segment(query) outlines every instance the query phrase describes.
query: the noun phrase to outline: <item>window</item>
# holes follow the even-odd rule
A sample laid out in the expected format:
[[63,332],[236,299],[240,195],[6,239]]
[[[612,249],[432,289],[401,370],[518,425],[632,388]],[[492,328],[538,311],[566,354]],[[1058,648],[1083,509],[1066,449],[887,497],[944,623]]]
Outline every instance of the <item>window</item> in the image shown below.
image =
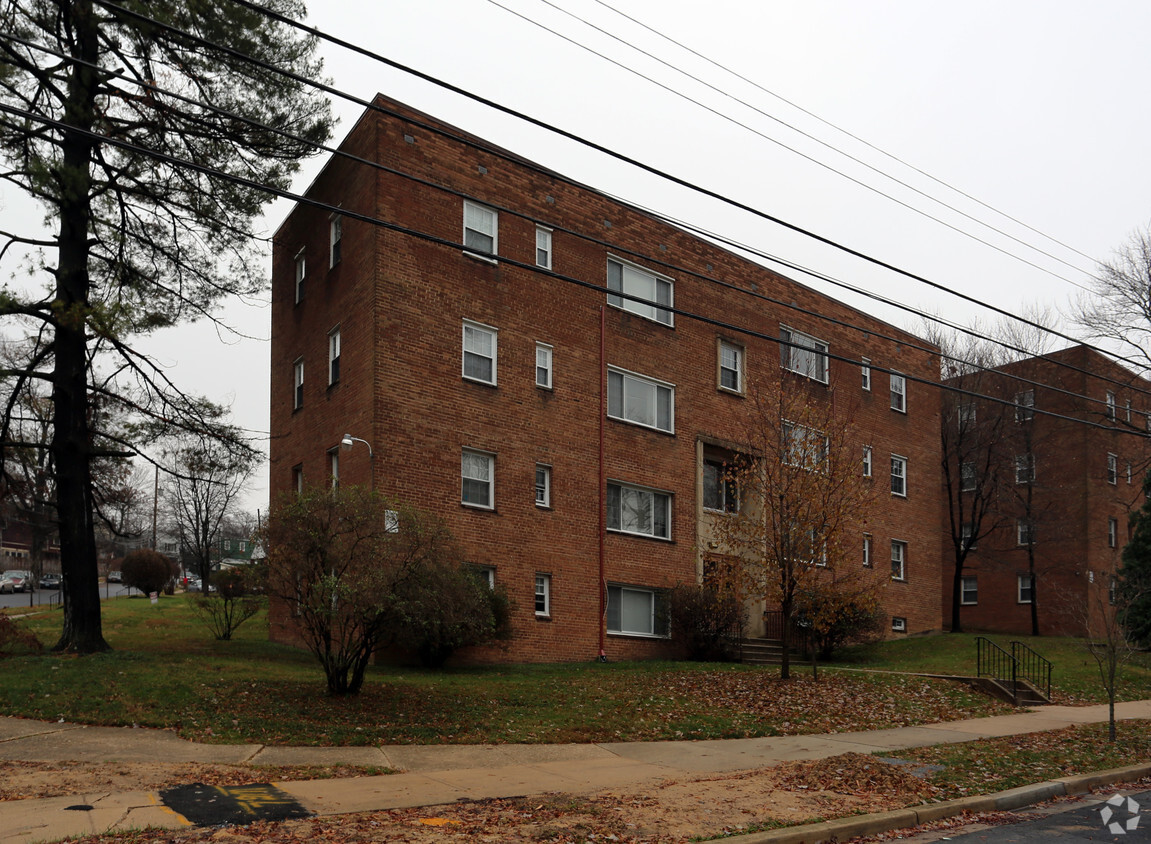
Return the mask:
[[823,383],[828,382],[828,344],[810,336],[781,325],[780,344],[781,364],[785,369]]
[[870,568],[872,565],[872,535],[864,533],[863,537],[862,550],[862,563],[864,567]]
[[1132,407],[1130,399],[1125,401],[1125,421],[1130,424],[1132,417]]
[[304,384],[304,363],[302,358],[295,361],[293,366],[294,376],[294,386],[293,405],[294,409],[299,409],[303,406],[304,394],[303,390]]
[[1033,389],[1017,393],[1015,397],[1015,422],[1021,422],[1031,421],[1034,416],[1035,395]]
[[958,405],[957,410],[957,417],[960,430],[965,430],[975,425],[977,418],[977,412],[976,405],[971,402],[966,402]]
[[729,474],[727,465],[718,460],[705,459],[703,466],[703,509],[721,512],[735,513],[739,511],[739,501],[737,487],[735,481]]
[[535,576],[535,583],[534,606],[536,616],[550,616],[550,588],[551,576],[547,574],[541,574],[537,573]]
[[1118,533],[1118,521],[1114,518],[1108,518],[1107,535],[1109,547],[1113,548],[1117,547]]
[[871,446],[864,446],[863,451],[863,477],[871,478],[873,474],[873,454]]
[[550,507],[550,499],[551,467],[544,464],[536,464],[535,471],[535,502],[537,506],[544,508]]
[[496,573],[495,568],[491,566],[475,565],[472,569],[479,581],[490,589],[495,590]]
[[298,464],[292,468],[292,488],[297,495],[302,494],[304,490],[304,477],[302,464]]
[[655,590],[608,584],[607,618],[607,632],[612,633],[666,637],[668,633],[668,618],[665,595]]
[[742,347],[720,339],[718,360],[719,376],[718,386],[722,389],[742,394],[743,388],[743,361],[744,351]]
[[863,358],[861,365],[862,389],[865,391],[871,391],[871,373],[870,360],[867,358]]
[[1030,453],[1017,455],[1015,459],[1015,479],[1017,484],[1025,484],[1034,482],[1036,476],[1034,455]]
[[329,471],[331,486],[335,490],[339,485],[339,450],[337,446],[328,451],[329,461]]
[[536,343],[535,382],[537,386],[547,389],[553,389],[553,375],[552,366],[553,348],[549,345],[541,343]]
[[340,327],[336,327],[329,334],[329,386],[337,384],[340,379],[341,337]]
[[978,601],[977,578],[973,576],[966,576],[961,578],[961,605],[976,605]]
[[1107,482],[1112,485],[1117,484],[1118,468],[1118,460],[1117,455],[1110,453],[1107,456]]
[[295,303],[300,303],[304,297],[306,270],[305,255],[302,249],[295,257]]
[[1034,544],[1034,525],[1028,520],[1021,519],[1017,521],[1017,545],[1022,546],[1030,546]]
[[1114,393],[1110,391],[1107,391],[1106,396],[1106,416],[1108,420],[1116,420],[1116,397]]
[[1131,461],[1127,461],[1126,466],[1126,482],[1128,485],[1132,485],[1133,475],[1133,466]]
[[548,269],[552,269],[552,231],[546,228],[537,226],[536,231],[536,265],[542,268]]
[[466,249],[484,256],[494,256],[498,249],[498,214],[493,210],[470,202],[464,201],[464,245]]
[[891,628],[893,632],[906,632],[906,618],[902,617],[892,617],[892,626]]
[[1112,576],[1109,580],[1108,595],[1108,603],[1113,606],[1116,604],[1118,589],[1118,581],[1116,577]]
[[976,550],[976,541],[974,535],[973,525],[970,523],[965,523],[960,526],[960,540],[962,545],[966,546],[968,550]]
[[[673,282],[636,266],[608,258],[607,265],[608,304],[669,326],[673,325],[672,313],[668,308],[672,307]],[[639,301],[623,298],[620,293],[647,301]]]
[[893,410],[906,413],[906,381],[903,375],[892,372],[890,375],[890,405]]
[[1029,572],[1028,574],[1017,575],[1017,602],[1020,604],[1032,604],[1034,592],[1032,576]]
[[962,462],[960,466],[960,487],[961,491],[966,492],[974,491],[977,487],[977,468],[975,462]]
[[330,219],[330,246],[329,255],[330,261],[329,265],[332,269],[341,262],[342,244],[342,217],[339,215],[332,215]]
[[670,433],[674,433],[674,389],[672,385],[620,370],[610,369],[608,373],[608,417],[656,429]]
[[465,449],[462,453],[462,503],[469,506],[490,509],[494,508],[494,455]]
[[906,581],[906,542],[897,540],[891,540],[891,554],[892,580]]
[[400,515],[398,511],[394,510],[385,510],[384,515],[384,529],[386,533],[399,533],[400,529]]
[[786,464],[809,470],[821,470],[826,466],[829,453],[829,438],[821,432],[804,426],[784,422],[782,426],[783,444],[783,459]]
[[906,497],[907,493],[907,458],[895,455],[891,455],[891,491],[893,495],[901,497]]
[[497,330],[493,328],[476,323],[465,321],[463,325],[463,378],[496,386],[497,358]]
[[615,483],[607,483],[607,529],[613,531],[666,539],[670,539],[671,495],[647,489]]

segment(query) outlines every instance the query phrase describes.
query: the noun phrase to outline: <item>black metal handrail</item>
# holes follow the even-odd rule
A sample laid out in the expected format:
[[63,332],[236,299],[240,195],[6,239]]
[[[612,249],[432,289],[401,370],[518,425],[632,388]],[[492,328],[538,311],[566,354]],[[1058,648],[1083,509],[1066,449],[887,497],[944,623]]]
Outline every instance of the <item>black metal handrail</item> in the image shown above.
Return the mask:
[[1017,670],[1027,680],[1043,692],[1045,697],[1050,701],[1051,689],[1052,663],[1024,643],[1017,641],[1010,642],[1012,654],[1017,663]]
[[993,642],[983,636],[976,636],[977,652],[977,677],[989,677],[1004,683],[1008,683],[1012,694],[1016,695],[1016,689],[1018,661],[1015,657]]

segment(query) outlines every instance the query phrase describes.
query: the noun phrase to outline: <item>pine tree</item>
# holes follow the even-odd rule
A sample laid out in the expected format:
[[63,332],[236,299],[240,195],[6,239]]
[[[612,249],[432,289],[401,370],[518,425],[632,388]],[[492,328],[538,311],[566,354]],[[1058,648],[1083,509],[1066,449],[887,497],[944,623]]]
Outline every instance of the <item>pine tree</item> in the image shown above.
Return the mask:
[[1145,647],[1151,645],[1151,473],[1147,474],[1143,484],[1144,501],[1142,507],[1131,514],[1132,536],[1122,551],[1122,567],[1119,573],[1119,599],[1122,621],[1128,637],[1133,643]]

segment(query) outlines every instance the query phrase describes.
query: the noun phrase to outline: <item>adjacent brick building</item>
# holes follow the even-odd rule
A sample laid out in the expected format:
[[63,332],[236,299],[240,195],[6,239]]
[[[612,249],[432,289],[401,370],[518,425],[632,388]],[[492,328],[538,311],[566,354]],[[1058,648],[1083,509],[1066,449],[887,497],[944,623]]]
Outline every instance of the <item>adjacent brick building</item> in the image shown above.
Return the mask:
[[[705,521],[725,516],[712,458],[738,448],[749,382],[800,384],[814,400],[853,418],[876,492],[871,511],[859,514],[859,555],[887,585],[882,598],[896,632],[940,631],[939,429],[938,356],[930,344],[676,227],[380,96],[360,120],[274,237],[272,296],[271,485],[272,497],[307,484],[366,484],[444,517],[474,563],[507,588],[517,605],[511,649],[470,652],[465,659],[547,661],[645,657],[669,652],[661,603],[668,587],[702,577]],[[274,613],[273,636],[291,638],[289,619]],[[345,432],[371,444],[350,449],[339,450]]]
[[[1151,431],[1151,384],[1093,349],[1078,345],[1057,352],[1017,361],[982,377],[978,392],[1008,403],[959,396],[952,399],[956,413],[944,413],[944,424],[998,428],[988,446],[998,475],[986,478],[995,502],[985,521],[992,529],[981,535],[966,561],[961,584],[961,622],[964,630],[1031,634],[1034,614],[1041,635],[1084,635],[1087,624],[1097,630],[1102,614],[1108,612],[1113,577],[1129,535],[1128,513],[1142,505],[1142,481],[1148,466],[1147,434]],[[951,625],[954,564],[951,558],[944,560],[944,618]],[[972,465],[966,475],[957,467],[953,477],[962,479],[960,494],[972,495],[978,470]],[[972,464],[981,458],[976,454],[967,455]]]

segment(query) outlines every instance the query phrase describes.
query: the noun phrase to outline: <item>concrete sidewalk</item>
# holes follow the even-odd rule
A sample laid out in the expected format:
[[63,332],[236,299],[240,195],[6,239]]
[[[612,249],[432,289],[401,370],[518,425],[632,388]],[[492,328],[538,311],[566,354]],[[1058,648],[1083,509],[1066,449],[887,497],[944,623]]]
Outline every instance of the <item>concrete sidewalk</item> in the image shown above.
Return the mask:
[[[1008,715],[923,726],[849,733],[730,740],[572,745],[460,745],[356,747],[273,747],[258,745],[206,745],[183,741],[170,732],[146,729],[95,727],[0,717],[0,760],[118,762],[187,762],[266,765],[322,765],[347,764],[392,767],[405,773],[385,776],[278,783],[271,791],[317,815],[412,807],[550,792],[585,793],[701,774],[731,772],[768,766],[785,761],[823,758],[849,752],[869,753],[1049,730],[1108,720],[1106,705],[1083,707],[1050,706]],[[121,793],[0,802],[0,844],[25,844],[57,840],[64,837],[148,826],[175,828],[191,823],[163,804],[155,792]],[[1151,700],[1117,704],[1118,719],[1151,719]],[[242,799],[274,801],[281,797],[264,795]]]

